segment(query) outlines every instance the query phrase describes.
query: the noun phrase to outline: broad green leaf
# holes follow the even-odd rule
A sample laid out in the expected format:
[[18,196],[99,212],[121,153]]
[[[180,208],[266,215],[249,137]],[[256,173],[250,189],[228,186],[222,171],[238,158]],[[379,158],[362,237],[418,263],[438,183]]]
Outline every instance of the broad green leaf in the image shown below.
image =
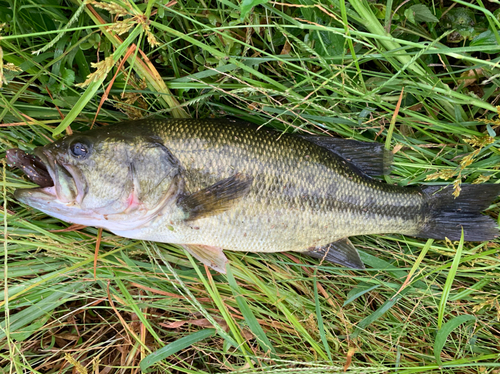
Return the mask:
[[470,46],[482,46],[487,45],[489,46],[498,44],[496,40],[496,38],[492,30],[488,29],[473,38],[470,43]]
[[319,55],[324,57],[329,56],[336,56],[343,55],[346,49],[345,44],[345,38],[341,35],[325,31],[315,31],[311,33],[311,39],[315,41],[314,49]]
[[241,3],[240,9],[241,13],[241,19],[242,21],[245,17],[250,11],[254,6],[267,3],[270,0],[243,0]]
[[408,21],[414,24],[416,24],[416,19],[415,21],[414,12],[410,9],[412,8],[409,8],[404,11],[404,13],[405,17],[409,20]]
[[61,69],[62,75],[62,79],[65,86],[70,86],[74,83],[75,77],[75,72],[72,70],[66,68],[62,68],[64,69]]
[[413,23],[424,22],[437,22],[439,21],[427,6],[423,4],[415,4],[408,8],[404,13],[408,20]]
[[492,128],[490,124],[487,124],[486,126],[488,134],[492,137],[496,137],[496,133]]

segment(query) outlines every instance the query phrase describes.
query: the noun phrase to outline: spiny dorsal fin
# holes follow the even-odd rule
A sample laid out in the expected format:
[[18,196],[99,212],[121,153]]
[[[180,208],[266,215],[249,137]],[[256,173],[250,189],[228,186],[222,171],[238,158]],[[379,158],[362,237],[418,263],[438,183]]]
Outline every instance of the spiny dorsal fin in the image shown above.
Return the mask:
[[221,248],[203,245],[197,245],[191,244],[189,245],[182,245],[182,247],[194,257],[204,264],[221,273],[225,274],[226,270],[225,268],[228,261]]
[[181,208],[186,214],[185,221],[192,221],[201,218],[218,214],[230,208],[248,193],[253,180],[238,173],[231,177],[222,180],[206,188],[187,196],[181,198],[178,203]]
[[365,269],[364,263],[361,259],[357,250],[347,237],[345,238],[321,247],[317,247],[311,250],[301,252],[312,257],[324,260],[345,266],[350,268],[359,269]]
[[392,152],[385,149],[383,144],[371,142],[366,142],[349,139],[334,138],[325,136],[301,136],[305,139],[334,153],[353,165],[357,167],[360,171],[369,176],[379,176],[389,174],[393,156]]

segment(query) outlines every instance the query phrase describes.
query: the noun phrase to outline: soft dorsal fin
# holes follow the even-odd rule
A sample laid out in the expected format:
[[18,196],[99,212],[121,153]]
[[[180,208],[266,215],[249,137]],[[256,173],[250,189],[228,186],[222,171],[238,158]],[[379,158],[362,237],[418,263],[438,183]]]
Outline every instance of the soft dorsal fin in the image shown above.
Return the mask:
[[385,149],[383,144],[371,142],[366,142],[349,139],[334,138],[325,136],[301,136],[305,139],[334,153],[353,165],[357,167],[360,171],[369,176],[379,176],[389,174],[393,156],[392,152]]
[[253,180],[253,178],[246,177],[238,173],[231,177],[222,180],[208,187],[194,193],[181,198],[178,203],[180,208],[185,212],[186,216],[185,220],[190,221],[209,216],[215,215],[227,210],[248,193]]
[[365,269],[364,263],[361,259],[357,250],[347,237],[345,238],[321,247],[317,247],[311,250],[301,252],[312,257],[324,260],[345,266],[346,267],[357,269]]

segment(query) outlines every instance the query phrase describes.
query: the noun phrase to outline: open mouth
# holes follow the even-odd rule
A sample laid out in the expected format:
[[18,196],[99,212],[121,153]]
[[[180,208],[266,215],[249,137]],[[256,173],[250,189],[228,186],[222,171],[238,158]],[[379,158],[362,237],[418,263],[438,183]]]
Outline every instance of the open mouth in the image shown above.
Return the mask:
[[71,203],[81,203],[85,192],[85,184],[81,175],[73,166],[59,162],[52,156],[50,152],[45,151],[41,146],[35,149],[34,156],[16,148],[7,150],[6,157],[9,165],[20,169],[33,182],[41,187],[34,189],[52,196],[61,202],[66,204]]

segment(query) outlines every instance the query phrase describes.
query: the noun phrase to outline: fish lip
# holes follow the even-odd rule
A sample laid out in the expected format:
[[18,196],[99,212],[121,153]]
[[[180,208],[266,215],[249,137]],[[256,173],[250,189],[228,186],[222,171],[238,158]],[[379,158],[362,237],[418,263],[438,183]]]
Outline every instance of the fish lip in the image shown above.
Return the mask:
[[[48,151],[41,147],[37,147],[33,153],[39,158],[45,166],[53,182],[53,186],[49,187],[39,188],[34,189],[56,198],[61,202],[69,205],[76,203],[80,205],[85,195],[87,188],[82,174],[78,172],[76,168],[69,164],[60,162]],[[60,191],[59,178],[59,173],[61,169],[66,172],[72,179],[76,188],[76,195],[73,200],[65,198]]]
[[53,200],[57,199],[56,191],[54,186],[50,186],[48,187],[42,187],[27,189],[17,189],[14,191],[14,195],[15,199],[25,203],[24,198],[24,197],[28,192],[28,194],[32,194],[37,192],[41,192],[44,195],[50,199],[47,200]]

